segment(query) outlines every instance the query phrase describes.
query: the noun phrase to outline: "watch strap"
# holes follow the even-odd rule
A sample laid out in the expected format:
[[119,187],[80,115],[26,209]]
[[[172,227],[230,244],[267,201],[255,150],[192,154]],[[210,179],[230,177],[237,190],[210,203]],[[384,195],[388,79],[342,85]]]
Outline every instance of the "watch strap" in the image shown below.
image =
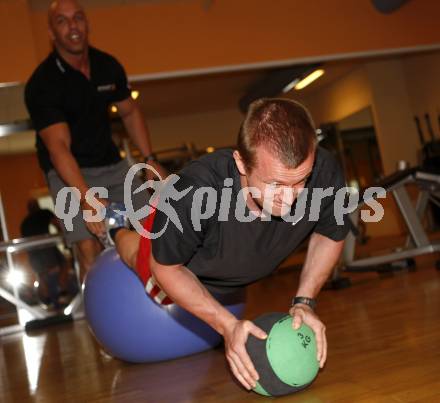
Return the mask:
[[292,301],[292,306],[296,305],[297,304],[302,304],[310,306],[314,310],[317,304],[317,303],[316,299],[310,298],[309,297],[297,296],[298,297],[294,297]]

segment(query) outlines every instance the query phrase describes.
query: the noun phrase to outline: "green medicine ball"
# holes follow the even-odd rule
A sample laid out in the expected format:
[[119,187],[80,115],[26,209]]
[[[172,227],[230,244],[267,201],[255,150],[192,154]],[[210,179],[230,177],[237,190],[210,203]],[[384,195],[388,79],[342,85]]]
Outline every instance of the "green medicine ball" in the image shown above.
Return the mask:
[[249,337],[246,346],[247,351],[260,377],[253,391],[266,396],[281,396],[299,391],[310,385],[317,375],[319,368],[319,363],[316,358],[317,352],[315,336],[313,330],[304,324],[297,330],[292,329],[292,317],[283,313],[271,313],[260,316],[252,322],[269,334],[267,340],[261,340],[251,335]]

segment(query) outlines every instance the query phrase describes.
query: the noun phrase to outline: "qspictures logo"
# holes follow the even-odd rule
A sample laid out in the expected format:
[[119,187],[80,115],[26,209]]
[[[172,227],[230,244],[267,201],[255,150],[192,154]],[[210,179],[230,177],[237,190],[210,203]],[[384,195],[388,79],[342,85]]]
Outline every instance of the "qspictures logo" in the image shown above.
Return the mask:
[[[176,186],[181,178],[173,173],[165,179],[161,178],[158,172],[151,165],[144,163],[137,163],[130,168],[124,180],[124,209],[114,211],[126,217],[136,231],[144,237],[155,239],[163,235],[169,225],[173,225],[183,234],[182,219],[189,220],[194,231],[201,231],[203,221],[215,217],[219,222],[234,219],[245,224],[256,220],[269,221],[273,219],[274,203],[279,203],[280,208],[277,215],[292,226],[305,219],[315,223],[324,216],[328,219],[330,213],[333,217],[336,225],[344,225],[345,216],[356,210],[361,202],[367,207],[361,210],[360,219],[365,222],[379,222],[384,216],[383,206],[376,200],[387,196],[383,187],[371,187],[366,189],[361,196],[357,189],[349,187],[305,188],[298,190],[288,187],[281,188],[277,185],[267,185],[263,192],[257,187],[241,187],[238,192],[233,192],[234,178],[225,178],[221,189],[205,186],[200,187],[190,186],[179,190],[180,186]],[[79,189],[72,187],[65,187],[58,192],[55,205],[55,214],[63,221],[67,231],[73,231],[73,219],[80,213],[86,222],[99,222],[104,220],[107,215],[106,207],[99,199],[108,199],[108,189],[101,187],[91,187],[85,196],[87,203],[95,210],[81,210]],[[155,209],[159,210],[166,218],[162,227],[152,233],[143,227],[142,223]],[[158,180],[148,180],[137,189],[132,190],[135,177],[142,170],[150,171]],[[133,201],[133,195],[146,191],[151,194],[147,206],[136,210]],[[262,200],[262,208],[258,215],[248,209],[247,201],[250,198]],[[180,216],[174,207],[184,202],[184,217]]]

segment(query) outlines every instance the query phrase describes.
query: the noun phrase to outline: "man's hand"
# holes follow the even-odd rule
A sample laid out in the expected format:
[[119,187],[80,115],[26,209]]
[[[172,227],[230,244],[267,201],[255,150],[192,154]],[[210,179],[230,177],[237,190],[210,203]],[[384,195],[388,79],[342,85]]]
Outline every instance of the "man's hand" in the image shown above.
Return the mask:
[[289,309],[289,314],[294,318],[292,323],[292,327],[296,330],[304,323],[310,327],[314,331],[316,340],[317,348],[317,359],[320,364],[320,368],[323,368],[327,357],[327,348],[326,329],[324,325],[318,317],[310,307],[306,305],[301,304],[297,304]]
[[[87,228],[91,233],[99,238],[105,236],[106,232],[105,224],[103,220],[96,222],[89,222],[86,219],[85,222]],[[90,204],[85,200],[81,200],[81,207],[82,211],[90,211],[93,216],[97,215],[98,213],[95,207]],[[97,201],[101,203],[106,207],[108,205],[108,201],[103,199],[96,199],[95,203]]]
[[155,260],[154,256],[150,253],[150,264],[151,272],[159,286],[175,303],[205,322],[224,337],[226,359],[235,377],[248,390],[255,386],[258,379],[258,375],[246,350],[246,344],[249,334],[263,340],[267,338],[266,333],[251,322],[246,320],[240,321],[215,299],[195,275],[182,264],[170,265],[163,265]]
[[245,345],[249,335],[250,334],[258,338],[263,340],[267,338],[267,334],[265,332],[250,321],[246,320],[236,320],[227,328],[223,334],[225,345],[225,354],[233,374],[244,387],[249,390],[256,386],[259,376],[246,350]]

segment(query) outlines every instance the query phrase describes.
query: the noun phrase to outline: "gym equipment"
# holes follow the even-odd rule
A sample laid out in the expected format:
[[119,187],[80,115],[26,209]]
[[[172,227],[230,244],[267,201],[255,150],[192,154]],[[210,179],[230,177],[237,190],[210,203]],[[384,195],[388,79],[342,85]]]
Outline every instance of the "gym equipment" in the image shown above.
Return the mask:
[[[424,116],[426,124],[430,139],[429,141],[426,141],[422,128],[420,120],[418,116],[414,116],[415,121],[419,137],[420,142],[422,147],[421,152],[421,159],[420,164],[422,168],[436,173],[440,173],[440,139],[435,136],[432,126],[431,121],[430,115],[426,112]],[[438,118],[440,120],[440,114]]]
[[[429,113],[425,113],[424,118],[425,116],[426,125],[428,132],[430,136],[430,140],[426,143],[425,141],[420,127],[418,127],[422,148],[421,153],[421,161],[420,163],[423,168],[440,174],[440,139],[436,137],[433,130]],[[430,208],[432,212],[433,226],[440,228],[440,207],[434,203],[430,202]]]
[[[356,229],[359,219],[359,211],[366,201],[361,197],[362,202],[355,211],[350,214],[350,219],[353,225],[353,230],[347,235],[343,253],[342,271],[352,272],[385,271],[392,271],[397,267],[412,265],[414,257],[425,254],[440,252],[440,242],[430,242],[422,223],[429,201],[440,207],[440,174],[424,168],[416,167],[396,172],[377,185],[384,188],[387,193],[391,193],[394,197],[407,227],[409,234],[404,245],[391,253],[355,260]],[[338,269],[336,269],[333,276],[332,283],[333,288],[342,288],[349,285],[348,279],[341,277]],[[418,198],[414,207],[405,185],[412,184],[417,186],[419,190]],[[436,267],[440,270],[440,261],[436,261]]]
[[[39,306],[30,305],[27,301],[20,296],[19,290],[19,286],[15,284],[9,287],[4,286],[0,283],[0,297],[15,306],[17,310],[18,324],[0,327],[0,336],[2,336],[24,330],[32,330],[58,323],[68,322],[74,319],[80,319],[82,315],[81,293],[78,293],[69,305],[64,309],[63,314],[55,314],[51,313]],[[0,243],[0,253],[5,253],[6,257],[6,264],[5,268],[10,272],[15,272],[16,270],[13,257],[14,253],[31,250],[36,248],[55,245],[63,241],[62,237],[58,235],[46,235],[14,239],[10,240],[7,228],[1,194],[0,195],[0,225],[2,237],[5,241]],[[75,266],[78,272],[79,268],[75,261]]]
[[269,335],[265,341],[250,335],[246,345],[247,351],[259,375],[257,386],[253,389],[256,393],[267,396],[280,396],[293,393],[302,390],[311,384],[319,372],[319,363],[316,357],[317,351],[314,333],[305,323],[297,330],[292,329],[292,317],[283,313],[270,313],[261,316],[252,321]]
[[[135,273],[122,262],[115,249],[108,249],[101,254],[85,279],[84,300],[85,313],[91,330],[102,347],[112,356],[128,362],[139,363],[162,361],[177,358],[204,351],[217,346],[221,341],[221,336],[205,323],[175,304],[164,306],[156,304],[147,294],[140,280]],[[243,292],[232,295],[215,296],[231,313],[240,318],[244,309]]]

